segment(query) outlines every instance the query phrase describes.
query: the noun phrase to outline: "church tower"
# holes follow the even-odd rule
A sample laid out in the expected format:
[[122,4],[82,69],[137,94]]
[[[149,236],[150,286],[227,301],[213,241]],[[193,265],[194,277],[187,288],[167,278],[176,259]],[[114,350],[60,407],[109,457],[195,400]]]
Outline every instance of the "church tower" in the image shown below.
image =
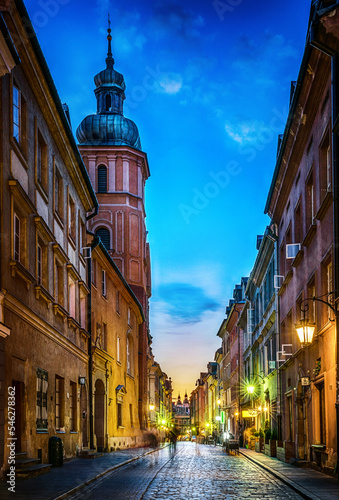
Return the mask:
[[147,356],[149,335],[148,330],[148,301],[151,294],[151,278],[149,245],[146,240],[144,190],[146,181],[150,175],[147,156],[142,150],[138,129],[134,122],[123,115],[123,103],[125,99],[125,84],[123,75],[115,70],[111,47],[111,29],[108,28],[108,50],[105,68],[94,77],[97,112],[84,118],[76,131],[80,152],[87,169],[99,203],[98,215],[88,221],[88,229],[100,237],[107,250],[137,297],[142,306],[146,320],[139,332],[139,415],[141,428],[145,428],[147,420]]

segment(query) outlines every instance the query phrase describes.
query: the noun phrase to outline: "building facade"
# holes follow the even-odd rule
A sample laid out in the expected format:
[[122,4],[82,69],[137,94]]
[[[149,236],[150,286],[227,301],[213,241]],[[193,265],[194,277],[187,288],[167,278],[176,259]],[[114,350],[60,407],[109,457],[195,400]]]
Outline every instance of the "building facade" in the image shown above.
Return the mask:
[[[66,456],[73,456],[82,443],[80,400],[81,387],[79,377],[86,377],[88,366],[89,337],[85,325],[84,309],[80,306],[82,296],[85,303],[89,297],[86,282],[86,263],[82,256],[83,241],[86,237],[86,215],[97,209],[97,201],[86,170],[78,151],[68,122],[40,48],[28,21],[28,16],[22,1],[6,3],[2,11],[2,33],[7,30],[17,54],[16,64],[1,78],[1,114],[2,118],[1,143],[1,295],[2,321],[8,328],[4,343],[5,371],[4,382],[6,402],[9,388],[15,392],[15,452],[21,451],[43,462],[48,462],[48,442],[50,435],[58,434],[62,439]],[[5,442],[10,436],[10,414],[5,412]],[[9,448],[5,446],[4,468]]]
[[94,81],[96,86],[95,93],[97,101],[97,113],[84,118],[76,132],[80,151],[99,202],[99,213],[89,221],[88,229],[100,237],[110,255],[138,299],[144,311],[145,321],[139,327],[138,337],[139,369],[139,420],[142,428],[146,428],[148,420],[147,397],[147,358],[150,341],[148,314],[148,301],[151,294],[151,281],[150,254],[145,221],[145,183],[150,174],[146,153],[142,152],[138,129],[134,122],[123,116],[123,102],[125,98],[125,84],[123,76],[115,70],[111,47],[111,37],[109,28],[108,33],[108,51],[106,61],[106,68],[95,76]]
[[[337,117],[338,80],[339,18],[333,2],[313,2],[306,46],[297,82],[293,87],[288,120],[281,140],[277,162],[266,206],[266,211],[278,228],[279,274],[284,277],[279,291],[280,301],[280,317],[279,322],[281,345],[285,347],[285,358],[280,365],[283,439],[290,444],[296,459],[333,472],[338,459],[337,451],[338,387],[338,354],[334,305],[338,296],[338,231],[333,222],[333,212],[336,222],[338,211],[336,203],[338,138],[336,129]],[[314,335],[310,342],[303,344],[296,334],[296,326],[305,321],[314,326]]]

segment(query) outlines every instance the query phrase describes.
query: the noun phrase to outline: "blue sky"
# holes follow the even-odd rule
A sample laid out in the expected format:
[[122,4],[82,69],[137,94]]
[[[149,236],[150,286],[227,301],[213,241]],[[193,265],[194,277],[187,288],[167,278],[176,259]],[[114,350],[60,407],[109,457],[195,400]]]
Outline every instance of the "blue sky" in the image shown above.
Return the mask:
[[256,256],[256,235],[262,233],[269,221],[263,212],[275,162],[278,133],[283,133],[288,108],[291,79],[296,81],[304,47],[311,0],[256,0],[154,0],[27,0],[26,5],[62,101],[69,105],[74,133],[82,118],[96,111],[93,76],[105,67],[107,14],[111,15],[115,69],[124,75],[127,88],[124,115],[136,122],[140,132],[142,147],[148,155],[151,172],[146,188],[147,225],[151,248],[153,291],[151,302],[151,330],[154,353],[163,370],[173,379],[175,393],[193,390],[195,382],[220,345],[216,332],[224,318],[226,305],[241,277],[249,275]]

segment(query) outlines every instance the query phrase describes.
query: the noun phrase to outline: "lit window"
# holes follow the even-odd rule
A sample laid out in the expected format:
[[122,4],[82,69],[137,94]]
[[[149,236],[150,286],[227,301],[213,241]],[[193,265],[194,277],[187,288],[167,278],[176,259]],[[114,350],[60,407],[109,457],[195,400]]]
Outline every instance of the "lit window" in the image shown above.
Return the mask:
[[75,282],[69,277],[68,289],[69,307],[69,312],[71,317],[75,318],[76,311],[75,310]]
[[20,139],[20,132],[21,112],[21,94],[18,88],[14,86],[13,87],[13,136],[19,143]]

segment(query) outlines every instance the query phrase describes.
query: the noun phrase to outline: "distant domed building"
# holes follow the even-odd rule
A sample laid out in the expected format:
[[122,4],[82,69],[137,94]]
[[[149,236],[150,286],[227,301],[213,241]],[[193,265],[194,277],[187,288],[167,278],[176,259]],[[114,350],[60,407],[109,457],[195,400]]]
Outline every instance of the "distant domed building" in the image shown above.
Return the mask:
[[181,401],[180,392],[178,395],[177,402],[173,404],[173,414],[175,421],[176,428],[179,430],[179,435],[183,436],[189,436],[190,428],[190,403],[188,399],[187,392],[186,390],[185,394],[184,401]]

